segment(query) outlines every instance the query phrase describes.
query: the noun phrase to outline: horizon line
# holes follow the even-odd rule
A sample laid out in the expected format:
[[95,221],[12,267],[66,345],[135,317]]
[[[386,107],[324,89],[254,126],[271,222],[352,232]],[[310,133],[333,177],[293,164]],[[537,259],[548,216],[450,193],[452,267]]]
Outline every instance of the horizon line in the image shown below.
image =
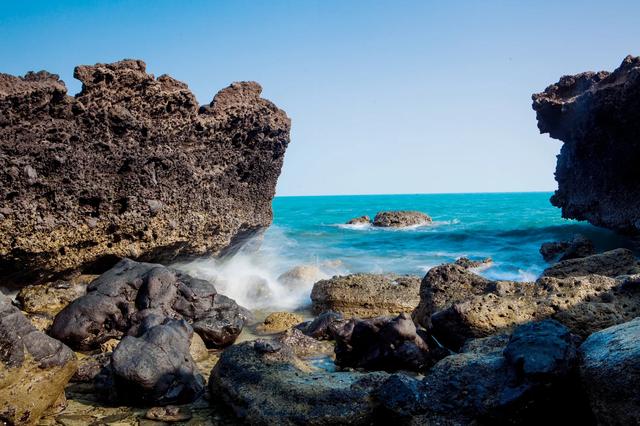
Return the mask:
[[536,190],[532,191],[488,191],[466,192],[444,192],[422,193],[372,193],[350,194],[311,194],[289,195],[275,195],[274,198],[303,197],[340,197],[363,196],[383,196],[406,195],[460,195],[483,194],[499,194],[538,193],[552,193],[556,190]]

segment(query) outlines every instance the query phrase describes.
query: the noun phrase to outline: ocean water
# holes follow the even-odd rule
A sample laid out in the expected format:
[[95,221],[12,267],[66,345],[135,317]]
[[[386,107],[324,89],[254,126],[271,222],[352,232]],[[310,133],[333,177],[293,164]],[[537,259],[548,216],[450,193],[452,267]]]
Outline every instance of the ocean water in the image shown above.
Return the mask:
[[[257,251],[244,250],[231,258],[223,260],[202,260],[179,266],[191,273],[215,281],[218,289],[249,308],[267,310],[302,309],[310,303],[310,293],[314,280],[334,275],[358,272],[390,272],[423,275],[433,266],[453,261],[462,256],[477,258],[491,257],[494,261],[492,266],[478,272],[488,278],[523,281],[534,280],[547,266],[538,251],[542,242],[566,239],[579,232],[594,241],[597,249],[604,250],[619,247],[631,247],[631,242],[609,231],[581,222],[562,219],[560,211],[549,203],[550,193],[484,193],[480,194],[452,194],[277,197],[273,200],[274,222],[257,243],[261,245]],[[386,229],[367,226],[349,226],[343,224],[355,216],[368,215],[372,218],[380,210],[418,210],[429,214],[434,220],[433,224],[406,229]],[[314,265],[315,273],[293,284],[278,278],[282,273],[300,265]]]

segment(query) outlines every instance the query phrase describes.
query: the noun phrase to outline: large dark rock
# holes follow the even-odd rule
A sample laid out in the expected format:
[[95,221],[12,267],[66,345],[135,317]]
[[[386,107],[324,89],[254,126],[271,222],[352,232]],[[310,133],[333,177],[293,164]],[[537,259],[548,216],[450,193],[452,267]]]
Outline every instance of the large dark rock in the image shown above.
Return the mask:
[[0,273],[6,281],[34,281],[76,269],[109,268],[119,256],[163,262],[180,257],[225,253],[270,224],[272,219],[271,202],[289,139],[290,120],[282,110],[260,97],[261,87],[255,82],[235,83],[219,92],[210,104],[200,107],[187,85],[166,75],[157,78],[146,73],[144,61],[126,60],[120,62],[77,67],[73,75],[83,83],[82,91],[74,97],[68,96],[64,83],[55,75],[43,71],[18,77],[0,73],[0,211]]
[[397,317],[382,317],[366,320],[352,319],[336,334],[335,363],[341,367],[361,368],[367,370],[381,370],[391,372],[400,370],[417,371],[424,371],[430,367],[437,361],[447,355],[447,351],[439,348],[424,331],[417,329],[410,317],[406,314],[402,314]]
[[49,333],[74,348],[86,350],[98,348],[101,343],[113,338],[119,339],[127,334],[140,335],[140,327],[148,327],[151,323],[158,324],[166,318],[186,319],[209,347],[223,347],[233,343],[243,328],[247,313],[231,299],[217,293],[215,287],[208,281],[193,278],[186,274],[156,264],[140,263],[128,259],[124,259],[89,285],[86,294],[70,304],[57,315]]
[[190,345],[193,334],[191,326],[183,320],[167,320],[162,323],[145,330],[140,337],[126,336],[114,350],[111,361],[114,387],[118,399],[129,404],[133,403],[147,405],[163,405],[192,402],[204,392],[204,379],[200,374],[190,354]]
[[433,366],[422,382],[402,376],[391,376],[377,391],[381,404],[385,409],[385,415],[395,421],[400,420],[412,424],[443,424],[447,425],[488,424],[539,424],[549,422],[554,424],[571,419],[576,422],[589,421],[589,412],[584,395],[580,394],[576,371],[577,357],[574,338],[566,328],[554,321],[537,322],[517,327],[506,344],[499,345],[486,341],[490,346],[485,350],[482,344],[476,346],[474,350],[446,357]]
[[593,334],[580,347],[582,361],[580,369],[583,383],[590,400],[592,409],[599,423],[605,425],[625,425],[640,424],[640,389],[638,385],[640,381],[640,317],[632,321],[611,327]]
[[592,274],[613,277],[640,273],[640,268],[637,260],[631,250],[620,248],[609,251],[584,257],[563,260],[545,269],[542,274],[544,276],[555,277],[559,278],[584,276]]
[[564,142],[557,163],[555,175],[559,188],[551,198],[552,204],[562,208],[563,217],[589,221],[593,224],[627,233],[638,233],[640,229],[640,169],[636,166],[640,160],[640,58],[628,56],[614,72],[587,72],[571,76],[565,76],[542,92],[533,95],[533,108],[536,112],[540,131]]
[[0,295],[0,423],[17,424],[35,424],[45,411],[61,397],[64,399],[64,388],[76,371],[77,362],[74,354],[67,346],[37,330],[21,312],[11,304],[10,299]]
[[557,260],[561,261],[589,256],[595,254],[595,249],[592,241],[580,234],[576,234],[571,240],[565,241],[546,242],[542,244],[539,251],[545,261],[551,262],[552,261]]

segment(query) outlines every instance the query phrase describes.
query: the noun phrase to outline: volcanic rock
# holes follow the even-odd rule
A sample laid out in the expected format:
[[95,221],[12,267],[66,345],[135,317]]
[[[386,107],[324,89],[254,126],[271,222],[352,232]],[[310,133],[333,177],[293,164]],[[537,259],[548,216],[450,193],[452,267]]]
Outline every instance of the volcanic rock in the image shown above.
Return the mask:
[[591,407],[599,424],[640,424],[640,390],[637,385],[640,381],[640,317],[631,321],[611,327],[593,334],[580,347],[582,362],[580,369],[582,381],[591,402]]
[[67,346],[37,330],[21,312],[11,304],[10,299],[0,295],[0,420],[14,425],[35,424],[44,413],[62,397],[64,400],[64,388],[76,371],[77,364],[75,355]]
[[552,138],[562,140],[563,144],[557,163],[555,175],[559,187],[551,199],[552,204],[562,209],[562,217],[588,221],[595,225],[627,233],[638,233],[640,229],[640,170],[637,166],[640,156],[640,58],[627,56],[618,69],[612,72],[586,72],[571,76],[564,76],[556,83],[546,88],[544,92],[533,95],[533,108],[536,112],[540,133],[548,133]]
[[585,257],[595,254],[595,249],[593,245],[593,242],[582,235],[578,234],[573,237],[570,241],[548,242],[543,243],[540,248],[540,252],[544,260],[549,262],[556,260],[562,261],[565,260]]
[[231,299],[219,294],[211,283],[156,264],[141,263],[125,259],[100,276],[88,286],[86,295],[74,301],[57,315],[49,333],[76,349],[87,350],[98,348],[102,343],[112,338],[121,339],[125,334],[140,335],[139,329],[159,325],[166,318],[186,319],[209,347],[223,347],[233,343],[243,327],[246,317],[244,310]]
[[31,283],[74,270],[106,270],[122,257],[165,262],[177,258],[228,253],[272,223],[271,203],[289,139],[290,121],[284,112],[260,97],[261,87],[253,82],[235,83],[219,92],[209,104],[201,107],[186,85],[166,75],[157,78],[147,73],[145,63],[139,60],[125,60],[117,63],[75,67],[74,76],[83,83],[81,92],[74,97],[68,96],[66,86],[56,75],[43,71],[18,77],[0,73],[0,207],[3,218],[0,222],[0,275],[7,281]]
[[418,211],[382,211],[377,213],[373,221],[373,225],[377,227],[385,227],[398,228],[423,225],[433,222],[430,216]]
[[397,315],[403,312],[412,312],[419,303],[419,292],[420,280],[417,276],[385,274],[353,274],[345,276],[335,276],[331,279],[318,281],[314,284],[311,296],[313,304],[313,313],[318,314],[329,310],[339,312],[345,316],[366,318],[371,317],[391,315]]

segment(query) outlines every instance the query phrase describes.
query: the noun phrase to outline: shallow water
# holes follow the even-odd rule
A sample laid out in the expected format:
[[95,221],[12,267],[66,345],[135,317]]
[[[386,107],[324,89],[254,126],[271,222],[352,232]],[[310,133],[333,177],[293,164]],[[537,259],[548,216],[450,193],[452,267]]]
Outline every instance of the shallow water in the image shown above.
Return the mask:
[[[324,277],[353,272],[391,272],[423,275],[430,268],[463,256],[483,258],[492,256],[494,265],[479,272],[492,279],[534,280],[546,266],[538,251],[543,242],[570,238],[574,233],[581,233],[592,239],[599,250],[631,246],[631,242],[609,231],[585,223],[562,219],[560,210],[549,204],[550,193],[487,193],[483,194],[459,194],[281,197],[274,198],[274,224],[265,233],[260,249],[253,253],[242,252],[226,261],[203,260],[180,266],[195,274],[215,280],[220,290],[249,308],[270,310],[303,308],[308,305],[312,282],[292,288],[277,281],[280,274],[297,265],[310,264],[319,266]],[[398,230],[383,229],[366,226],[345,226],[345,222],[356,216],[369,215],[372,219],[379,210],[418,210],[429,214],[435,222],[430,225]]]

